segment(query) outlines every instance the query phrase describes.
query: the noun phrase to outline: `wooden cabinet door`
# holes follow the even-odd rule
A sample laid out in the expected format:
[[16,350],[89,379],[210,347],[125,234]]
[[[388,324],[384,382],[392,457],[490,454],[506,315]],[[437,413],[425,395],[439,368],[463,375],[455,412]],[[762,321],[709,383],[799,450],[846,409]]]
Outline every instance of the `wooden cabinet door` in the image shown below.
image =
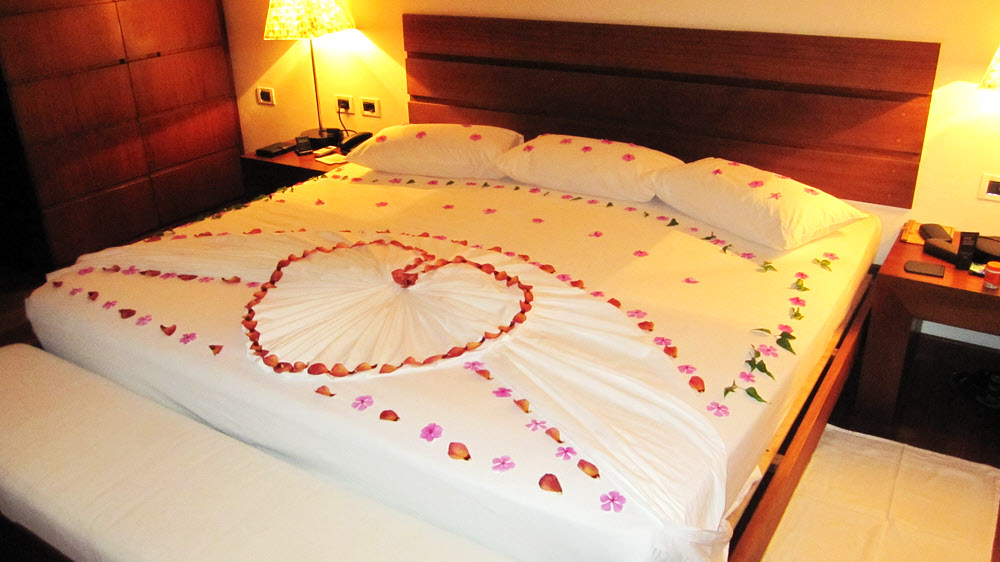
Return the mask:
[[29,13],[0,18],[0,55],[8,83],[15,84],[25,81],[67,72],[103,67],[124,62],[125,52],[118,20],[118,15],[114,2],[63,9]]
[[128,59],[133,60],[159,54],[166,54],[198,47],[222,44],[220,9],[217,0],[124,0],[117,3],[121,21],[121,30]]

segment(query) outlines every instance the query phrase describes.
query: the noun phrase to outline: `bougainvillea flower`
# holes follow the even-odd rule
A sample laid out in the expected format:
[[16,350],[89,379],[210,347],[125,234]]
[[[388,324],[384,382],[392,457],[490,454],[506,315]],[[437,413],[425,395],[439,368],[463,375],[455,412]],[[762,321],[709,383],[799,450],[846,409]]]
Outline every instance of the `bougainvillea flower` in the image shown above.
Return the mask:
[[713,412],[716,417],[724,417],[729,416],[730,412],[727,406],[714,401],[713,400],[706,408],[708,411]]
[[434,439],[440,438],[443,432],[443,428],[435,423],[430,423],[421,429],[420,438],[421,438],[431,443]]
[[505,455],[491,459],[493,463],[492,470],[499,472],[505,472],[515,468],[516,464],[512,461],[510,456]]
[[564,460],[571,460],[571,457],[577,454],[577,453],[573,447],[558,447],[555,456],[563,459]]
[[626,498],[617,491],[612,491],[608,493],[600,495],[600,500],[602,503],[601,510],[608,511],[620,512],[623,508]]

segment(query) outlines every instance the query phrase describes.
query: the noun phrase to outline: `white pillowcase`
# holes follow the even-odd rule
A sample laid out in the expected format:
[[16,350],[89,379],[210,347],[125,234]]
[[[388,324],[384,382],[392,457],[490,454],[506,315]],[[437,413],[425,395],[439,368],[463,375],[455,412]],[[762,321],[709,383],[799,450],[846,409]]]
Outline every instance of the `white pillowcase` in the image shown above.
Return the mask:
[[502,154],[496,161],[496,166],[508,176],[518,181],[570,192],[635,202],[647,202],[655,195],[641,180],[643,175],[651,170],[680,166],[682,161],[665,153],[632,144],[565,135],[545,134]]
[[676,168],[651,172],[645,178],[648,186],[662,201],[693,217],[732,232],[742,237],[781,250],[794,248],[826,235],[854,221],[864,218],[865,214],[831,195],[781,175],[765,171],[746,165],[718,158],[705,158]]
[[379,171],[429,176],[466,177],[497,179],[504,177],[503,173],[496,168],[493,162],[498,155],[523,142],[523,136],[517,132],[493,126],[427,123],[391,126],[384,129],[360,145],[347,155],[347,160]]

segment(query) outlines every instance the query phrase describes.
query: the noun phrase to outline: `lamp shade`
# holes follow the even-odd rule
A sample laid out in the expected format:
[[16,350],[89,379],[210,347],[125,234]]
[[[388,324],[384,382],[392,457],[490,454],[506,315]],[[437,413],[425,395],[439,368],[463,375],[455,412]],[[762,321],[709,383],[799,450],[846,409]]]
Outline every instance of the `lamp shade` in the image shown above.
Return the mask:
[[1000,89],[1000,49],[998,49],[980,83],[979,87],[989,89]]
[[270,0],[263,38],[267,40],[288,40],[311,39],[339,31],[356,28],[354,22],[340,0]]

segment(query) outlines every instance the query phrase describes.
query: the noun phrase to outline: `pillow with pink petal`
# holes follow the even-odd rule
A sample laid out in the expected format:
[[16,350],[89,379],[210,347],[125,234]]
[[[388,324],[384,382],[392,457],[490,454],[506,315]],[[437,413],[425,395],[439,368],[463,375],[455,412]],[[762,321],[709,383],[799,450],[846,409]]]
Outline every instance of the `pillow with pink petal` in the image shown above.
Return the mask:
[[347,160],[379,171],[427,176],[498,179],[505,176],[497,169],[493,162],[498,155],[523,142],[523,136],[517,132],[493,126],[430,123],[390,126],[377,133],[348,154]]
[[676,167],[684,162],[663,152],[628,143],[556,134],[545,134],[503,153],[496,161],[497,167],[511,178],[521,182],[575,193],[635,202],[648,202],[655,194],[641,180],[644,174],[652,170]]
[[781,250],[792,249],[831,233],[867,215],[833,196],[784,176],[720,158],[705,158],[676,168],[651,172],[645,178],[647,185],[662,201],[684,213],[750,240]]

